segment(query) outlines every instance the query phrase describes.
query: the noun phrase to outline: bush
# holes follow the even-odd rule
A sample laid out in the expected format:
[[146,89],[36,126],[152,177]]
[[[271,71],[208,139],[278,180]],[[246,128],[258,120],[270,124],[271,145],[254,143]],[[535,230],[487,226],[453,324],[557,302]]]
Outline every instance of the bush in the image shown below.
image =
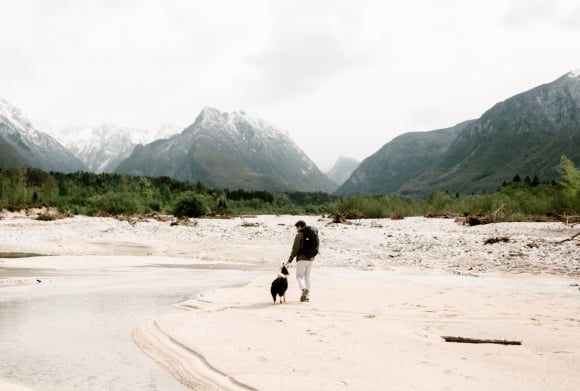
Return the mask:
[[162,206],[161,202],[154,200],[153,200],[148,203],[148,208],[152,211],[157,212],[161,212],[162,210]]
[[201,195],[190,192],[185,192],[178,198],[174,206],[173,211],[173,215],[177,217],[200,217],[204,215],[206,210],[206,206],[204,200]]
[[140,211],[139,205],[134,199],[132,194],[114,193],[108,193],[103,195],[91,197],[89,204],[93,207],[91,209],[107,213],[114,216],[123,214],[128,215],[134,214]]
[[54,219],[54,217],[48,214],[40,214],[36,219],[36,220],[41,221],[53,221]]
[[402,212],[398,212],[396,211],[391,213],[390,218],[392,220],[400,220],[404,219],[405,216],[404,215]]

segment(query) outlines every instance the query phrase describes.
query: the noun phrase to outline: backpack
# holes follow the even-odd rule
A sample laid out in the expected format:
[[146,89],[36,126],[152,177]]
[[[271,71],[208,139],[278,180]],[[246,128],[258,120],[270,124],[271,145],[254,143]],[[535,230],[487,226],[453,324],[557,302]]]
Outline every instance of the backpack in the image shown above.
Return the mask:
[[317,228],[309,226],[305,226],[301,231],[303,237],[302,246],[298,252],[298,255],[303,255],[309,258],[314,258],[318,253],[319,247],[319,243],[318,232]]

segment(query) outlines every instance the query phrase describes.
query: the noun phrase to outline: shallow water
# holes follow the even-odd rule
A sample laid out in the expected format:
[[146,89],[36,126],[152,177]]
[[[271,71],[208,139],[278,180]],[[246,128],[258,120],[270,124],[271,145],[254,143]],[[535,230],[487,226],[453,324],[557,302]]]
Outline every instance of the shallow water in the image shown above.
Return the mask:
[[201,291],[244,283],[252,279],[252,271],[156,268],[133,271],[86,273],[52,276],[46,270],[38,284],[0,287],[0,378],[38,390],[187,390],[183,386],[139,349],[131,339],[131,333],[138,325],[163,313],[181,311],[172,305],[194,297]]

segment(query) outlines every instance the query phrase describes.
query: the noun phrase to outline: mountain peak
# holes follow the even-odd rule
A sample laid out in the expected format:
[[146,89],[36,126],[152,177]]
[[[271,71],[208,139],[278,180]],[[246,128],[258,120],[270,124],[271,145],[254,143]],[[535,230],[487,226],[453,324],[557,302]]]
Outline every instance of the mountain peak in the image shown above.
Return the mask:
[[9,102],[1,98],[0,99],[0,117],[4,117],[7,121],[18,127],[22,132],[29,133],[32,125],[28,119],[22,114],[21,110],[13,105]]
[[578,68],[566,74],[566,76],[567,76],[571,78],[580,78],[580,68]]
[[29,120],[22,114],[21,110],[0,97],[0,133],[0,138],[5,146],[5,149],[0,154],[4,154],[7,146],[10,148],[9,153],[14,156],[21,164],[42,169],[48,171],[73,172],[87,168],[77,159],[62,145],[58,141],[48,134],[35,129]]
[[277,139],[285,139],[289,137],[288,133],[283,130],[279,130],[264,120],[252,118],[243,110],[231,112],[232,113],[222,112],[215,108],[207,106],[201,110],[194,123],[190,128],[185,130],[190,132],[200,127],[208,127],[212,129],[220,129],[231,134],[238,134],[245,129],[251,129],[265,137]]
[[208,186],[216,188],[238,188],[258,190],[311,191],[333,191],[336,187],[297,146],[285,132],[280,132],[265,121],[251,117],[242,111],[223,113],[213,107],[204,107],[193,124],[174,137],[146,145],[142,148],[133,150],[132,154],[118,166],[115,172],[134,175],[163,176],[194,182],[199,180]]
[[219,110],[215,108],[207,106],[205,107],[204,107],[200,113],[200,116],[202,116],[207,120],[214,120],[216,119],[223,120],[225,116],[226,119],[228,115],[227,113],[223,113]]
[[333,166],[331,170],[325,174],[338,185],[342,185],[351,175],[360,163],[356,160],[352,158],[348,157],[340,156]]

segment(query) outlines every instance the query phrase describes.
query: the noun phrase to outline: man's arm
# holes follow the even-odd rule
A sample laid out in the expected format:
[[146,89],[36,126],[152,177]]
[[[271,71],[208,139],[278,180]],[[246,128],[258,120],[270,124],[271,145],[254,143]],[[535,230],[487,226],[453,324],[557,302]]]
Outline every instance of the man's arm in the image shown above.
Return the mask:
[[291,263],[295,257],[296,257],[301,246],[302,234],[298,233],[295,237],[291,253],[289,258],[288,259],[287,263]]

